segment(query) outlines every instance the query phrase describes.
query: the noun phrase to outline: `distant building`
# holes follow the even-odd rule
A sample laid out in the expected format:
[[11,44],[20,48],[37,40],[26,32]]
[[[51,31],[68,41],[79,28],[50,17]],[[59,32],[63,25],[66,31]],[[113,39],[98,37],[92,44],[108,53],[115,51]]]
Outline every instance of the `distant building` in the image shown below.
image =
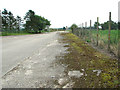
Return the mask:
[[46,28],[48,32],[49,31],[49,27],[51,26],[48,25],[47,24],[45,30]]

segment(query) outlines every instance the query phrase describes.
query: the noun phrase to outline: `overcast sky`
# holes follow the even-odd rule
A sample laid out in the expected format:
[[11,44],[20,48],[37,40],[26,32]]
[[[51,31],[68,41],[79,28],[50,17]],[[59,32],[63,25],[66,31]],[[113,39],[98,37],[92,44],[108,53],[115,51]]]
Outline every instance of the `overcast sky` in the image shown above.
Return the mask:
[[[50,26],[53,28],[59,28],[65,26],[71,26],[71,24],[76,23],[78,25],[80,25],[82,23],[87,22],[89,23],[90,18],[92,21],[92,25],[96,20],[98,16],[100,19],[100,23],[101,23],[108,20],[109,18],[109,12],[113,13],[112,14],[112,20],[117,22],[118,20],[118,3],[120,0],[1,0],[0,3],[0,9],[3,10],[5,8],[10,11],[14,14],[14,16],[18,15],[22,17],[26,15],[24,14],[29,10],[31,9],[32,10],[38,15],[43,16],[49,20],[50,20],[52,25]],[[89,24],[88,25],[89,27]]]

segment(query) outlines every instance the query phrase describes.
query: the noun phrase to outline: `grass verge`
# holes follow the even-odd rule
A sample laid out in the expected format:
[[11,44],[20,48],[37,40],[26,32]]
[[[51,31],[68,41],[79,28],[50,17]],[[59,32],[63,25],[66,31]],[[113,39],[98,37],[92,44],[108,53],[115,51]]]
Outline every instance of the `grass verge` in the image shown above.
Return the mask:
[[[118,60],[114,59],[111,58],[101,53],[94,49],[86,43],[80,39],[76,36],[71,33],[62,33],[61,36],[65,38],[62,41],[62,42],[70,44],[68,45],[64,46],[69,48],[68,49],[69,53],[68,53],[58,60],[60,64],[63,64],[67,66],[65,72],[68,73],[68,71],[79,70],[79,71],[84,73],[84,75],[82,77],[78,78],[72,78],[72,81],[75,82],[74,88],[117,88],[119,84],[119,82],[118,78],[120,74],[118,70]],[[98,72],[94,72],[94,70],[96,70],[100,71],[99,76],[98,74],[97,76]]]
[[2,32],[0,35],[1,36],[10,36],[23,35],[30,35],[32,33],[20,33],[22,32],[18,33],[10,33]]

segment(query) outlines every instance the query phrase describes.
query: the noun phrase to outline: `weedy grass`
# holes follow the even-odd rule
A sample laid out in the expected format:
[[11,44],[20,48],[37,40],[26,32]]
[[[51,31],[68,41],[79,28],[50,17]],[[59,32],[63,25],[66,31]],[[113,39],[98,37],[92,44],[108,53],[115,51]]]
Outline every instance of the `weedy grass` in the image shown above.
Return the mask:
[[10,36],[23,35],[30,35],[32,33],[14,33],[2,32],[0,35],[1,36]]
[[[119,39],[118,41],[119,37],[118,39],[118,33],[120,33],[120,29],[119,31],[117,30],[111,30],[110,35],[110,46],[111,52],[115,54],[117,57],[118,53],[118,43]],[[108,49],[108,32],[110,31],[106,30],[99,30],[98,35],[98,47],[107,51]],[[95,45],[97,44],[97,30],[85,30],[87,31],[84,30],[85,35],[82,37],[85,41],[91,43]]]
[[[104,43],[108,43],[108,30],[99,30],[98,34],[99,38],[99,40],[104,40]],[[111,38],[110,43],[113,44],[115,43],[116,45],[118,42],[118,30],[111,30],[110,35],[110,40]],[[91,35],[92,38],[96,38],[97,36],[97,30],[92,30],[90,31],[90,35],[86,34],[88,35],[85,37],[89,36],[88,37]],[[89,39],[90,41],[90,38],[88,38]]]
[[[75,82],[74,88],[117,88],[119,84],[119,82],[118,78],[120,75],[119,71],[118,70],[118,60],[110,58],[110,57],[101,53],[94,49],[86,43],[80,39],[76,36],[71,33],[63,33],[60,35],[64,37],[63,42],[64,43],[69,43],[67,51],[71,53],[68,53],[63,56],[61,56],[62,58],[58,60],[60,64],[63,64],[67,66],[65,72],[67,73],[72,70],[79,70],[79,71],[84,73],[84,75],[82,77],[78,78],[72,78],[72,81]],[[101,71],[98,76],[97,74],[99,72],[93,72],[93,70],[99,70]],[[81,70],[84,69],[84,71]]]

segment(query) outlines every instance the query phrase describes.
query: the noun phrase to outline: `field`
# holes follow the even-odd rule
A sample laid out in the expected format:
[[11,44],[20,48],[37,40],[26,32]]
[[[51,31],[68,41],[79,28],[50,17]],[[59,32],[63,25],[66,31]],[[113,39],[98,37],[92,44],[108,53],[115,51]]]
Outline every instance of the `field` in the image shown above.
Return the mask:
[[[92,44],[97,45],[97,30],[85,30],[75,29],[77,30],[73,32],[78,36],[79,36],[86,41],[90,43],[94,43]],[[108,48],[108,30],[99,30],[98,35],[98,47],[102,49],[107,50]],[[110,39],[110,52],[116,54],[114,55],[118,55],[118,30],[111,30]]]

